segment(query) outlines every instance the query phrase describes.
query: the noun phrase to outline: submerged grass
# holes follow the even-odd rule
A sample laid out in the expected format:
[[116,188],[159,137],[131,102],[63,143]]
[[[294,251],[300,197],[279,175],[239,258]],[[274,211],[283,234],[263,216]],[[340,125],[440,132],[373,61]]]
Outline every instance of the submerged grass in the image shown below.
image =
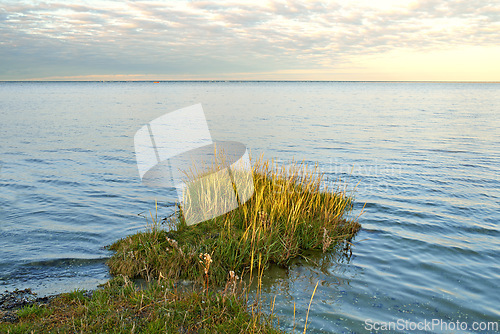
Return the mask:
[[[180,210],[177,217],[169,219],[168,223],[170,230],[162,229],[153,217],[153,224],[148,231],[129,236],[114,243],[109,249],[116,251],[114,255],[107,263],[112,274],[145,279],[162,276],[177,280],[181,279],[199,282],[201,284],[221,285],[225,282],[228,272],[232,271],[241,276],[252,273],[260,261],[264,270],[271,263],[286,266],[290,260],[299,256],[306,250],[330,250],[340,243],[350,240],[361,227],[355,219],[346,219],[347,215],[352,209],[353,199],[340,189],[331,190],[323,187],[323,174],[319,173],[317,166],[310,168],[303,163],[294,163],[288,166],[279,167],[275,162],[259,159],[253,166],[254,193],[247,202],[230,212],[195,225],[187,226]],[[207,278],[204,260],[199,257],[208,253],[213,261],[210,265],[210,274]]]

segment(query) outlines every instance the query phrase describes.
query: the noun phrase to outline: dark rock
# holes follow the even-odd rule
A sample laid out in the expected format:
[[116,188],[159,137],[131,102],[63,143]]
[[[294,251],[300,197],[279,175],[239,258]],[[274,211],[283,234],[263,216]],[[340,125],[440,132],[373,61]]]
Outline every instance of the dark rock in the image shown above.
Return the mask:
[[33,304],[37,298],[35,293],[34,293],[29,289],[19,290],[17,289],[11,292],[6,292],[0,295],[0,311],[9,310],[22,307],[26,305]]
[[17,289],[13,291],[0,294],[0,322],[9,322],[13,323],[18,321],[18,317],[15,311],[25,306],[32,305],[41,305],[51,303],[49,302],[57,296],[36,297],[36,293],[32,292],[28,287],[28,289],[20,290]]

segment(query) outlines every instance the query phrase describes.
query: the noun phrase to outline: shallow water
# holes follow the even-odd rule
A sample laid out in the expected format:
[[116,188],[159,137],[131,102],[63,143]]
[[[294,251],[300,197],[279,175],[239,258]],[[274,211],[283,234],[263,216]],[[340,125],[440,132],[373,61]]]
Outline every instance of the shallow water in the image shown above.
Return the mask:
[[[292,303],[296,303],[296,328],[302,331],[310,298],[316,282],[320,281],[310,310],[308,332],[369,332],[368,323],[406,321],[415,323],[436,320],[471,325],[475,322],[495,322],[500,320],[499,298],[500,266],[499,254],[500,176],[500,84],[425,83],[260,82],[92,83],[0,83],[1,148],[0,187],[0,290],[30,287],[40,295],[93,287],[109,278],[104,260],[111,255],[103,246],[145,227],[145,217],[154,207],[155,198],[161,203],[160,214],[169,214],[175,201],[174,191],[146,188],[140,183],[135,160],[133,136],[140,127],[164,113],[202,102],[212,136],[215,140],[235,140],[246,144],[255,157],[262,153],[285,163],[292,159],[317,162],[331,184],[347,181],[349,191],[356,187],[355,215],[366,209],[359,219],[363,228],[354,240],[351,258],[315,256],[324,266],[295,265],[288,271],[276,269],[266,274],[265,295],[276,296],[275,312],[284,328],[294,328]],[[470,330],[443,330],[438,325],[431,332],[475,332]]]

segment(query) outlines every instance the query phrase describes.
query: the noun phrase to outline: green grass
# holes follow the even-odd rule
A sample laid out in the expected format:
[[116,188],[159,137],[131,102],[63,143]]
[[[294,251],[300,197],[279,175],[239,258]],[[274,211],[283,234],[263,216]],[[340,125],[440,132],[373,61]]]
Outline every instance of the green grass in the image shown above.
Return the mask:
[[240,289],[232,290],[229,282],[229,288],[215,292],[193,291],[177,291],[172,282],[166,279],[154,280],[144,289],[140,289],[126,277],[120,276],[111,280],[100,289],[96,290],[90,298],[79,291],[60,295],[47,306],[27,306],[17,311],[19,320],[16,324],[0,323],[0,333],[152,333],[282,333],[273,326],[273,316],[252,313]]
[[[153,223],[148,231],[129,236],[114,243],[110,248],[116,252],[108,262],[111,274],[139,278],[167,277],[173,279],[185,279],[205,284],[220,285],[224,283],[229,272],[233,271],[238,275],[252,274],[259,261],[264,268],[273,263],[284,266],[307,250],[321,250],[325,252],[352,238],[360,228],[358,221],[345,218],[352,209],[352,198],[339,189],[332,190],[320,188],[324,177],[316,168],[309,168],[304,164],[294,164],[290,167],[279,167],[272,162],[259,160],[254,164],[253,171],[255,192],[249,201],[230,212],[199,224],[187,226],[180,210],[178,216],[168,222],[170,230],[162,229],[153,216]],[[205,267],[199,257],[208,253],[213,261],[210,265],[208,279],[204,273]]]
[[17,312],[17,316],[21,318],[33,318],[50,315],[53,311],[43,306],[35,305],[29,305],[24,307]]

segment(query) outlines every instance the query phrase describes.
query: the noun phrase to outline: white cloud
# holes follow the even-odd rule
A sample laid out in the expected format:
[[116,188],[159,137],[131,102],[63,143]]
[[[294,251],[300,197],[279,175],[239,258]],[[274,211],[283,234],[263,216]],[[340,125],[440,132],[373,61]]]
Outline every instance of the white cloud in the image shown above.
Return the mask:
[[323,69],[331,71],[356,61],[359,57],[384,54],[398,50],[409,52],[426,52],[437,49],[448,50],[465,46],[500,46],[500,5],[498,1],[484,1],[474,2],[458,0],[448,1],[424,0],[415,2],[383,0],[376,8],[370,1],[270,1],[266,2],[244,1],[172,1],[166,2],[144,1],[95,1],[89,2],[53,1],[43,2],[6,0],[0,10],[0,79],[29,78],[68,75],[147,74],[170,75],[210,75],[214,78],[234,72],[268,72]]

